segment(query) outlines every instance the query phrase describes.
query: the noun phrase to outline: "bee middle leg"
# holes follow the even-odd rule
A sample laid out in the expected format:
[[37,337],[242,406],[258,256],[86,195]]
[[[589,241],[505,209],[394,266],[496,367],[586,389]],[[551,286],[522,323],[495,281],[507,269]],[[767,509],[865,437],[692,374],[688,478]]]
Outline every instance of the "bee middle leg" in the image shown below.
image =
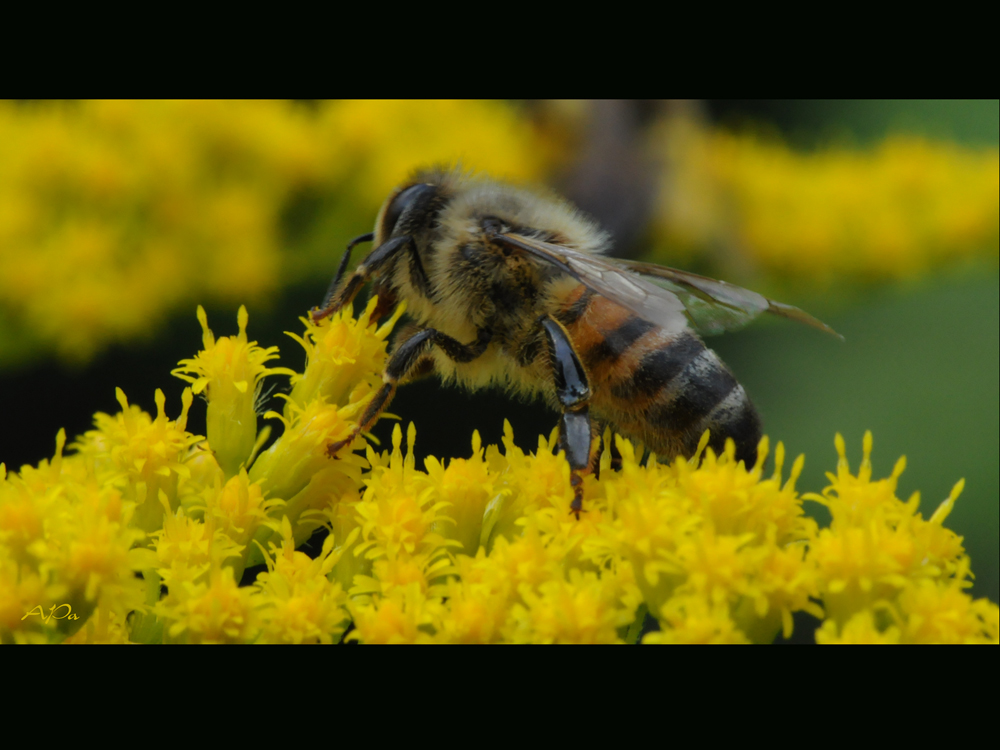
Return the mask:
[[582,511],[583,481],[582,474],[590,468],[592,430],[589,412],[590,389],[588,376],[563,325],[550,316],[545,316],[539,320],[547,344],[557,398],[563,409],[559,433],[559,447],[564,451],[571,470],[570,479],[574,494],[570,512],[578,518]]
[[407,382],[422,375],[427,368],[433,364],[429,357],[428,349],[432,346],[437,346],[451,359],[457,362],[470,362],[484,353],[492,338],[492,331],[487,328],[479,329],[476,340],[469,344],[464,344],[438,330],[427,328],[419,331],[400,344],[390,358],[383,374],[383,384],[369,403],[355,428],[347,439],[335,442],[327,446],[327,455],[331,457],[345,446],[351,444],[363,432],[368,431],[391,401],[400,382]]

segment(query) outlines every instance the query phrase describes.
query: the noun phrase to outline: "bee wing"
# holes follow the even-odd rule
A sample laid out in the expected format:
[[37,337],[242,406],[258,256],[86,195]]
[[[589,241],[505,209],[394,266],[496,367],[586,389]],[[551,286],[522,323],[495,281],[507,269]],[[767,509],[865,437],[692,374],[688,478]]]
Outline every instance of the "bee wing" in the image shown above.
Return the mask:
[[710,335],[743,327],[763,312],[774,314],[818,329],[843,340],[842,336],[825,324],[797,307],[774,301],[750,290],[719,280],[655,264],[616,259],[616,263],[636,273],[656,279],[656,283],[669,290],[681,299],[689,316],[700,333]]
[[562,246],[519,235],[509,233],[496,236],[542,260],[558,267],[598,293],[625,307],[646,320],[669,330],[676,330],[688,321],[702,335],[711,335],[742,328],[763,312],[779,315],[813,327],[841,338],[833,329],[798,308],[771,300],[755,292],[721,281],[691,273],[658,265],[585,253]]
[[673,292],[619,266],[607,257],[573,250],[566,247],[511,233],[493,235],[492,239],[506,243],[562,270],[599,294],[626,308],[646,320],[669,331],[677,331],[687,326],[686,310],[682,300]]

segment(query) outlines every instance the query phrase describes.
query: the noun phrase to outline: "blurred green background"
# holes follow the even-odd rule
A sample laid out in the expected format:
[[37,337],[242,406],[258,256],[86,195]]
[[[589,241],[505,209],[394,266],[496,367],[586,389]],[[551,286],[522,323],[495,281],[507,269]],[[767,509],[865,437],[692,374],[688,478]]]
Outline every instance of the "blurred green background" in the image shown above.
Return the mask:
[[[946,524],[965,537],[976,577],[972,595],[1000,599],[1000,402],[1000,282],[997,269],[997,152],[1000,145],[1000,107],[995,101],[870,101],[171,103],[8,103],[0,107],[0,373],[3,401],[0,458],[12,470],[50,455],[60,426],[72,437],[90,428],[94,411],[117,412],[113,388],[122,387],[132,402],[152,411],[154,388],[166,391],[168,415],[178,413],[183,384],[168,371],[201,347],[194,306],[203,303],[216,335],[235,333],[237,306],[248,303],[250,338],[282,348],[282,365],[301,368],[302,350],[281,332],[300,328],[297,318],[320,301],[347,239],[370,229],[382,196],[417,166],[441,161],[554,185],[611,229],[619,255],[642,256],[733,281],[802,307],[843,333],[844,343],[787,322],[769,320],[709,341],[735,372],[760,410],[767,434],[807,460],[798,490],[819,492],[836,464],[833,435],[843,433],[853,471],[860,461],[862,433],[873,430],[875,477],[887,476],[900,454],[909,459],[897,495],[920,491],[926,517],[963,476],[967,486]],[[530,449],[557,421],[545,408],[492,394],[467,394],[422,381],[401,391],[391,410],[417,426],[417,455],[468,456],[472,430],[496,443],[508,418],[522,447]],[[204,410],[194,406],[189,430],[204,431]],[[386,439],[393,425],[386,419],[374,432]]]

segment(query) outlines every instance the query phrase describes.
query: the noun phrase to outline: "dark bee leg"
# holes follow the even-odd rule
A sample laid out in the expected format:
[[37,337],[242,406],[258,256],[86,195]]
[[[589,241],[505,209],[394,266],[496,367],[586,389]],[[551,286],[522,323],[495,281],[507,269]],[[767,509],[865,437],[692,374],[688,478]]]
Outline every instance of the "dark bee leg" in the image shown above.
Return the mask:
[[400,382],[409,380],[413,375],[419,376],[427,365],[427,349],[435,344],[451,359],[457,362],[469,362],[480,356],[487,348],[492,337],[492,330],[484,328],[479,330],[476,341],[466,345],[434,329],[421,330],[402,343],[392,355],[383,374],[383,385],[368,404],[355,429],[347,439],[327,445],[327,454],[331,457],[346,445],[352,444],[359,434],[370,429],[378,417],[391,401]]
[[611,458],[610,467],[612,471],[620,471],[622,467],[622,457],[615,440],[613,431],[610,437],[610,446],[609,446]]
[[588,378],[565,328],[551,316],[545,316],[539,321],[546,337],[557,397],[563,409],[560,425],[559,447],[564,450],[571,469],[571,482],[574,492],[574,498],[571,504],[571,511],[578,520],[582,507],[583,485],[582,473],[589,468],[592,434],[588,405],[590,397],[590,391]]
[[435,371],[433,358],[429,355],[424,355],[411,367],[404,378],[401,378],[397,385],[405,385],[433,375]]
[[346,268],[350,252],[354,245],[367,239],[371,235],[364,235],[351,241],[341,262],[340,267],[322,308],[311,310],[311,317],[314,323],[337,312],[345,305],[350,303],[372,274],[403,248],[414,243],[410,236],[396,237],[374,249],[354,271],[343,286],[338,288],[341,274]]
[[328,288],[321,309],[325,309],[329,307],[331,302],[345,272],[353,249],[356,245],[365,242],[371,242],[374,238],[374,233],[366,233],[355,238],[350,241],[343,255],[336,274]]
[[609,440],[605,442],[604,435],[607,424],[603,422],[595,421],[592,424],[592,429],[595,434],[599,435],[599,442],[598,447],[591,459],[591,468],[596,478],[600,479],[600,470],[602,457],[605,451],[610,451],[610,469],[613,471],[620,471],[622,464],[622,457],[615,442],[615,436],[613,431],[609,431]]
[[592,430],[598,433],[598,447],[596,452],[590,457],[591,461],[589,469],[594,475],[596,479],[600,479],[601,460],[605,447],[603,436],[603,432],[598,425],[592,425]]

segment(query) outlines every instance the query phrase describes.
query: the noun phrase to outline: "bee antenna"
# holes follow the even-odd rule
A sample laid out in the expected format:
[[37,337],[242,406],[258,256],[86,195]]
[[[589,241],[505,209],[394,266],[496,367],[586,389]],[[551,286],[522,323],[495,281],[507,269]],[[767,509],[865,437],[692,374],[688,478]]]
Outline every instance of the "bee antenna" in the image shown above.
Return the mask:
[[346,271],[350,258],[351,252],[356,245],[365,242],[371,242],[374,238],[374,233],[370,232],[356,237],[349,242],[343,255],[336,274],[332,281],[324,298],[323,304],[320,309],[324,310],[328,308],[339,285]]

